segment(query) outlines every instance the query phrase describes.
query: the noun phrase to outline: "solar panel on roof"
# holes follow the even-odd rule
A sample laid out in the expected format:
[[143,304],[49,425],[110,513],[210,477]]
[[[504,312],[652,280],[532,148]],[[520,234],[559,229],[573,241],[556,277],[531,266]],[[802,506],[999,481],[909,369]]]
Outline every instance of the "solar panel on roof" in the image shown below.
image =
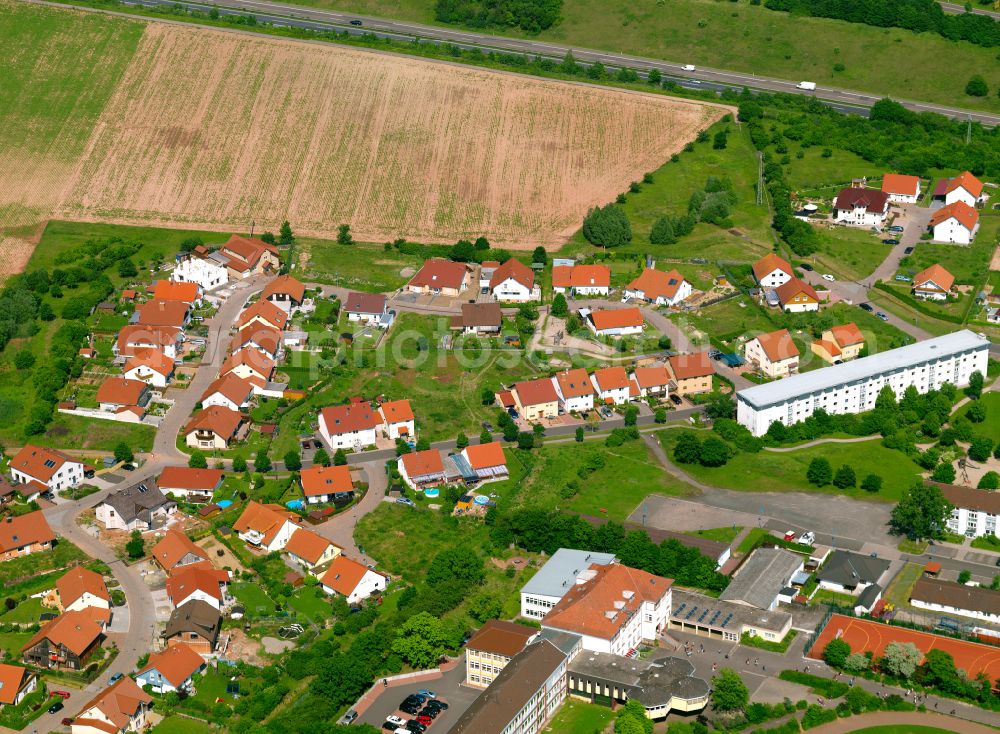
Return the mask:
[[684,601],[674,612],[674,616],[679,616],[683,611],[687,605]]
[[733,615],[732,613],[731,613],[727,615],[727,616],[720,626],[720,627],[725,628],[728,624],[731,619],[732,619]]
[[701,623],[708,614],[710,610],[709,609],[705,609],[699,617],[698,622]]
[[697,608],[695,605],[688,613],[685,618],[686,620],[690,620],[692,616],[697,613]]
[[721,616],[721,612],[720,610],[716,610],[712,617],[709,621],[709,625],[714,625],[717,619]]

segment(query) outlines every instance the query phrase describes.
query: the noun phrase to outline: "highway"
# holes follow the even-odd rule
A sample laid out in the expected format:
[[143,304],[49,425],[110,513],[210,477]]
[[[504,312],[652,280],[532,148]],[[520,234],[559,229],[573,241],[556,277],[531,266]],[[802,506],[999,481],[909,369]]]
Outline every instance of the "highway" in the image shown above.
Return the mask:
[[[966,12],[964,5],[947,2],[939,2],[945,13],[957,15]],[[1000,20],[1000,12],[983,8],[973,7],[971,11],[973,14],[989,16],[994,18]]]
[[[706,67],[685,72],[684,61],[674,62],[595,50],[439,27],[284,4],[265,0],[220,0],[215,4],[221,15],[252,14],[260,21],[275,25],[317,30],[345,30],[356,35],[367,34],[405,40],[420,39],[452,43],[460,47],[521,53],[561,60],[570,50],[576,60],[584,65],[597,62],[611,68],[629,67],[643,74],[653,69],[683,87],[716,91],[741,88],[815,96],[841,112],[864,114],[881,96],[833,87],[818,86],[815,90],[799,90],[797,82]],[[976,121],[988,126],[1000,125],[1000,115],[955,108],[912,100],[896,99],[904,106],[917,112],[936,112],[956,119]],[[180,5],[187,8],[208,11],[213,3],[167,0],[124,0],[128,4],[150,7]]]

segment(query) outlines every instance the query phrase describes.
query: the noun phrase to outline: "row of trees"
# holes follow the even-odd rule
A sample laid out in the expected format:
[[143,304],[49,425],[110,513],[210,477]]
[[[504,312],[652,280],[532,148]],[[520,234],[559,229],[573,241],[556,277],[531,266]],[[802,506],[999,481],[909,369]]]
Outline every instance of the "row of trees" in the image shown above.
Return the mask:
[[535,33],[549,28],[559,21],[562,7],[562,0],[435,0],[435,16],[438,21],[446,23],[461,24],[475,28],[504,27],[519,28],[530,33]]

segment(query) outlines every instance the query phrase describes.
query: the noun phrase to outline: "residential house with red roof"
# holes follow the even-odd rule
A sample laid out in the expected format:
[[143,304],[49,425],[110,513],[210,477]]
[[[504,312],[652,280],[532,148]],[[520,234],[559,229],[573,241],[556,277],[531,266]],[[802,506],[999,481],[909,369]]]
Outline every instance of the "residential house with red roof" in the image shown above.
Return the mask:
[[41,492],[51,491],[55,492],[75,486],[84,480],[84,466],[82,462],[56,450],[29,444],[27,444],[10,460],[9,469],[15,484],[32,484]]
[[493,273],[490,280],[490,290],[496,300],[500,302],[520,302],[537,301],[541,299],[540,287],[536,284],[533,270],[518,260],[511,258],[496,269]]
[[352,605],[359,603],[373,594],[386,588],[388,581],[388,577],[371,569],[360,563],[343,555],[339,555],[333,561],[320,580],[324,592],[331,595],[335,593],[342,596]]
[[218,252],[226,258],[226,264],[229,271],[230,277],[240,279],[249,277],[253,275],[274,272],[280,268],[280,261],[277,247],[259,239],[232,235],[228,241],[222,245]]
[[397,460],[397,467],[401,477],[409,486],[419,491],[429,486],[435,486],[442,483],[446,480],[446,473],[440,450],[436,449],[423,450],[402,454]]
[[965,171],[947,182],[944,188],[944,199],[946,206],[959,201],[971,207],[983,204],[987,198],[983,192],[984,188],[982,182],[969,172]]
[[115,414],[132,409],[132,414],[140,418],[145,414],[145,408],[151,397],[150,387],[145,382],[116,376],[107,377],[98,389],[96,397],[100,410]]
[[621,405],[627,403],[630,398],[630,382],[626,370],[618,365],[595,370],[591,375],[591,382],[601,404],[608,404]]
[[559,398],[551,379],[545,378],[541,378],[533,380],[515,383],[510,392],[517,410],[526,421],[536,421],[546,418],[554,418],[558,416]]
[[389,439],[403,438],[409,440],[415,439],[415,418],[408,399],[383,402],[377,410],[383,421],[382,430]]
[[934,241],[966,245],[971,244],[979,229],[979,212],[960,199],[933,212],[929,221],[928,226]]
[[466,685],[481,688],[487,687],[512,658],[527,646],[539,633],[537,629],[508,621],[493,619],[484,623],[465,645],[466,669]]
[[246,326],[238,331],[230,343],[230,351],[234,353],[246,349],[253,349],[268,357],[272,361],[276,361],[281,352],[282,340],[282,331],[258,322]]
[[634,394],[640,397],[656,397],[665,400],[669,395],[669,388],[671,377],[665,364],[645,367],[636,367],[629,377]]
[[184,337],[182,330],[175,327],[159,327],[144,325],[134,324],[122,328],[113,347],[113,352],[120,357],[127,358],[135,355],[136,351],[147,350],[155,350],[161,352],[172,360],[177,358],[180,347]]
[[429,259],[411,279],[406,286],[407,291],[420,294],[442,295],[456,297],[468,287],[470,277],[468,269],[465,264],[441,259]]
[[221,406],[215,405],[200,411],[189,421],[183,430],[186,445],[192,448],[212,450],[228,448],[231,442],[236,440],[243,422],[243,417],[240,413]]
[[553,292],[581,296],[609,296],[611,274],[610,267],[603,265],[573,265],[571,266],[554,266],[552,270],[552,280]]
[[464,335],[491,336],[498,335],[502,327],[503,315],[500,305],[496,303],[462,303],[461,308],[461,315],[452,317],[450,328],[461,329]]
[[213,494],[222,484],[224,477],[224,472],[218,469],[200,468],[194,468],[183,466],[171,466],[163,469],[157,481],[158,486],[163,493],[184,499],[189,502],[200,503],[210,502]]
[[887,217],[889,208],[889,194],[879,190],[864,188],[849,187],[841,190],[833,200],[833,218],[835,222],[866,227],[874,226],[881,227]]
[[56,581],[56,590],[61,611],[79,611],[90,608],[95,608],[107,611],[110,619],[111,597],[102,575],[81,566],[76,566],[68,571]]
[[789,262],[774,253],[769,253],[753,264],[752,269],[755,279],[760,286],[764,288],[775,289],[787,282],[794,277],[794,272]]
[[279,505],[263,504],[251,500],[233,527],[240,538],[251,547],[270,552],[284,549],[295,530],[302,526],[302,521],[298,516]]
[[798,372],[800,353],[787,329],[783,329],[759,335],[746,342],[744,349],[745,359],[759,369],[765,376],[776,379]]
[[489,443],[466,446],[459,454],[461,461],[456,462],[459,466],[460,471],[467,468],[471,471],[468,478],[475,482],[501,481],[507,479],[509,475],[505,454],[501,443],[494,441]]
[[176,608],[195,600],[204,602],[220,610],[226,603],[228,585],[230,581],[230,574],[227,570],[213,568],[208,562],[200,562],[173,569],[166,581],[167,598]]
[[178,301],[195,307],[201,304],[202,297],[202,289],[200,285],[194,282],[185,282],[173,280],[160,280],[155,283],[153,294],[153,300],[166,301]]
[[626,286],[625,293],[626,297],[642,300],[659,305],[674,306],[688,298],[692,295],[693,289],[690,283],[675,269],[666,272],[647,267],[639,276]]
[[812,351],[823,360],[829,363],[839,363],[857,358],[865,346],[865,337],[854,322],[835,326],[823,332],[821,339],[812,342]]
[[174,377],[175,369],[174,359],[168,356],[162,350],[151,348],[133,349],[132,355],[128,357],[123,367],[123,377],[128,380],[139,381],[160,389],[165,388]]
[[594,405],[594,389],[587,371],[583,368],[575,368],[556,373],[552,378],[552,382],[558,396],[559,407],[567,413],[583,413],[593,409]]
[[918,176],[887,173],[882,179],[881,191],[888,195],[890,202],[909,203],[916,203],[920,196],[920,180]]
[[304,528],[299,528],[294,532],[286,545],[284,550],[291,558],[308,572],[313,573],[320,567],[335,559],[343,552],[343,548],[312,531]]
[[914,276],[912,283],[912,292],[915,297],[928,300],[946,300],[954,284],[954,276],[941,265],[935,263]]
[[290,318],[288,312],[269,301],[261,299],[256,302],[243,311],[237,320],[236,325],[237,330],[241,331],[247,328],[259,324],[280,331],[284,330]]
[[268,301],[289,313],[302,306],[305,295],[305,285],[295,278],[287,274],[283,274],[272,280],[264,289],[261,294],[261,299]]
[[364,401],[357,401],[345,405],[329,406],[322,409],[318,421],[320,435],[332,449],[353,449],[359,451],[376,443],[376,431],[382,424],[381,416],[372,410],[370,404]]
[[791,313],[796,313],[819,310],[819,296],[812,286],[796,277],[793,277],[775,290],[780,307],[785,311]]
[[21,556],[51,550],[57,538],[40,510],[17,516],[9,515],[0,520],[0,561],[4,561]]
[[349,321],[364,324],[374,324],[384,328],[389,325],[387,321],[383,326],[383,321],[386,321],[389,313],[387,297],[383,294],[377,293],[349,292],[344,301],[343,309],[347,316]]
[[190,252],[178,254],[175,259],[176,263],[171,276],[174,281],[197,283],[203,291],[210,291],[228,284],[229,278],[229,271],[226,264],[227,258],[219,253],[211,252],[203,246],[199,246]]
[[317,504],[333,502],[335,494],[340,493],[352,492],[354,488],[349,467],[345,465],[324,467],[319,465],[315,465],[311,467],[302,469],[299,474],[300,482],[305,500],[309,504]]
[[667,368],[676,387],[676,393],[682,396],[692,394],[711,392],[713,388],[714,367],[707,351],[670,356],[667,361]]
[[190,305],[181,301],[151,300],[145,303],[138,305],[131,319],[131,324],[154,327],[184,329],[190,321]]
[[144,688],[148,685],[154,693],[162,694],[179,691],[193,691],[193,677],[205,669],[206,663],[203,657],[189,645],[181,643],[149,655],[146,665],[140,668],[135,678],[137,684]]
[[600,309],[589,311],[586,315],[585,322],[592,332],[599,337],[620,337],[641,334],[645,324],[643,315],[640,309],[636,307],[606,310]]
[[161,540],[152,548],[151,555],[168,574],[193,564],[209,562],[209,555],[207,551],[194,543],[187,535],[175,529],[168,529]]
[[31,693],[38,689],[38,676],[23,667],[19,666],[0,663],[0,707],[8,705],[15,706],[19,704]]
[[270,381],[275,369],[275,363],[273,359],[260,351],[252,348],[244,348],[233,353],[225,362],[219,372],[219,378],[232,374],[242,379],[257,382],[265,382]]
[[84,668],[91,657],[104,640],[103,623],[107,613],[97,609],[88,609],[64,612],[57,617],[45,623],[29,640],[22,648],[22,657],[25,663],[46,669],[59,669],[80,670]]
[[124,734],[143,731],[148,725],[147,717],[152,703],[152,697],[140,688],[132,678],[125,676],[99,694],[82,708],[71,724],[71,734]]
[[255,385],[248,379],[243,379],[232,373],[230,373],[216,379],[203,393],[200,401],[204,407],[221,406],[234,412],[249,407],[253,399]]

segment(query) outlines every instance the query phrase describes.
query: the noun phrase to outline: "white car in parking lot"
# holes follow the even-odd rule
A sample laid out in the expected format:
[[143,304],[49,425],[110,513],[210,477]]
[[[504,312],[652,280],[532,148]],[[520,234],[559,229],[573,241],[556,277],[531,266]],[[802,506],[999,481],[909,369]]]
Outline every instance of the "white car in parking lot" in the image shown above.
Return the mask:
[[406,720],[401,717],[394,715],[390,715],[386,717],[386,722],[394,725],[400,727],[404,726],[406,724]]
[[835,281],[835,277],[831,274],[823,274],[822,277],[823,279],[828,281],[833,282]]

